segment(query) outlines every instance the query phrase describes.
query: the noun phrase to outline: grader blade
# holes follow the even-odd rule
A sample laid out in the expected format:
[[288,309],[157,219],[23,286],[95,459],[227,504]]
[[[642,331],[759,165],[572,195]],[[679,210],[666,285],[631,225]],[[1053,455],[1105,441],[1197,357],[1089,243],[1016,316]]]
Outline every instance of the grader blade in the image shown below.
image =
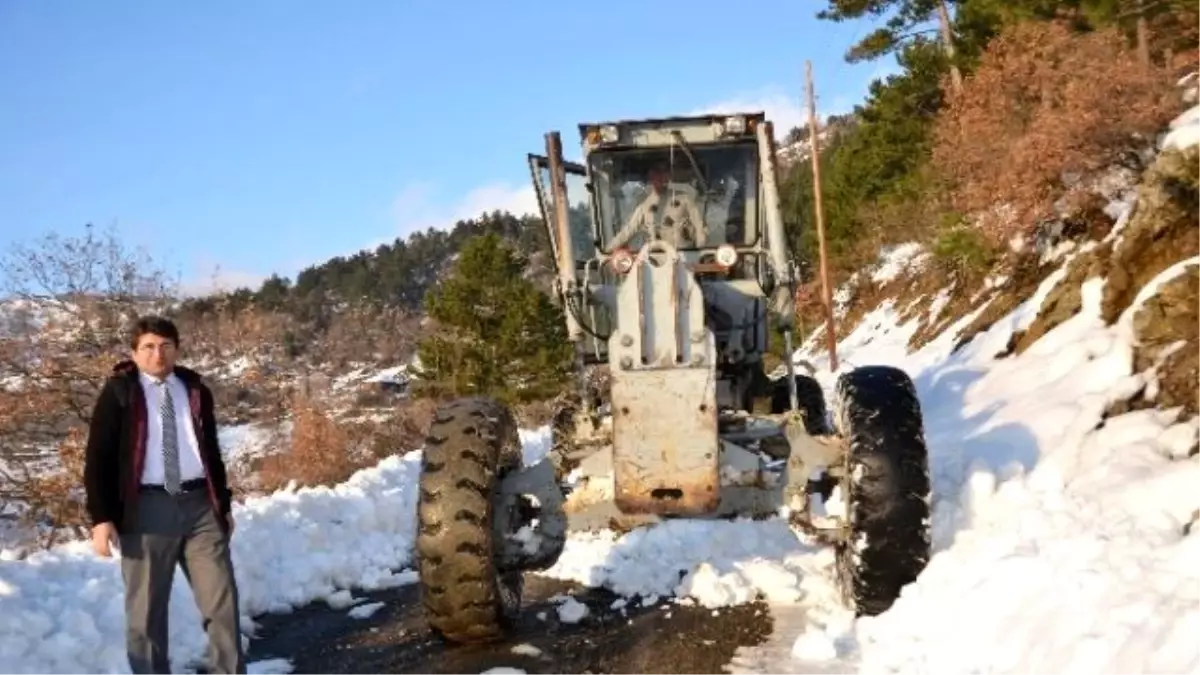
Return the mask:
[[719,443],[713,379],[706,368],[669,368],[660,370],[624,372],[613,378],[613,397],[616,407],[613,423],[614,482],[616,504],[625,513],[653,513],[677,515],[703,514],[714,510],[720,502]]

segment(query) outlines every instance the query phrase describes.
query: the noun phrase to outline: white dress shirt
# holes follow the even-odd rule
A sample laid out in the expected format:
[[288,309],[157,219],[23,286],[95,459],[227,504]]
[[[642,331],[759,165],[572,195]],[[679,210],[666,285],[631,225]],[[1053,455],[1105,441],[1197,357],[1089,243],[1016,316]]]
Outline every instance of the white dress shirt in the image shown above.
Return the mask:
[[[175,410],[181,482],[205,477],[205,471],[192,418],[186,387],[176,375],[170,373],[167,377],[165,386],[169,386]],[[142,484],[163,485],[165,481],[162,439],[163,435],[162,416],[160,410],[163,386],[160,380],[142,372],[139,376],[144,390],[147,410],[147,445],[141,480]]]

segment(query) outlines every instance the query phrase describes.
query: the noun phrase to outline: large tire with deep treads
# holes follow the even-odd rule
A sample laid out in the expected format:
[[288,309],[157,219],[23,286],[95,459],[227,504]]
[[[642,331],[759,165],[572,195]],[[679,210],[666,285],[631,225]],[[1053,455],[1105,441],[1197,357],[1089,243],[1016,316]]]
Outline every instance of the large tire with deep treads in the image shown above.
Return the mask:
[[[819,383],[812,377],[805,375],[794,375],[796,384],[799,409],[804,413],[806,429],[810,435],[828,435],[830,430],[824,393]],[[787,377],[785,376],[772,382],[771,401],[771,414],[781,414],[791,409],[790,396]]]
[[899,596],[904,586],[914,581],[928,563],[931,553],[930,522],[930,478],[922,415],[914,384],[905,372],[889,366],[869,366],[856,369],[839,377],[836,389],[836,408],[838,427],[846,442],[845,475],[840,482],[850,524],[850,536],[836,545],[838,576],[844,599],[855,608],[858,615],[872,616],[886,611]]
[[523,579],[520,571],[498,571],[494,556],[494,511],[500,501],[496,490],[506,472],[519,469],[522,461],[516,420],[507,407],[489,398],[465,398],[446,403],[434,413],[422,457],[419,492],[417,550],[419,558],[419,578],[425,615],[431,628],[447,640],[459,643],[485,643],[501,638],[519,610]]

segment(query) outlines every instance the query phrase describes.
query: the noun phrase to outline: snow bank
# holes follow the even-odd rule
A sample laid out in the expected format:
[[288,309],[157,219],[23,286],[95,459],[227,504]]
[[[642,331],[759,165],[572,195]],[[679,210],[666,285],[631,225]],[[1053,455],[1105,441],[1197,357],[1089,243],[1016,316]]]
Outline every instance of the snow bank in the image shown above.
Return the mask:
[[[397,572],[410,563],[415,533],[416,480],[419,470],[420,452],[385,459],[376,467],[361,471],[338,487],[284,491],[233,506],[237,527],[232,543],[245,630],[253,629],[249,616],[271,611],[284,611],[351,587],[377,589],[415,582],[413,572]],[[98,559],[84,542],[75,542],[19,560],[0,560],[0,661],[6,672],[129,672],[124,649],[123,587],[118,559]],[[202,658],[206,642],[190,589],[182,574],[177,573],[171,601],[170,634],[173,667],[178,670]]]
[[1083,285],[1083,310],[1014,359],[991,360],[1019,323],[1002,320],[956,355],[917,352],[910,362],[925,408],[934,475],[935,556],[924,574],[884,616],[858,621],[856,635],[863,671],[941,670],[998,672],[1090,670],[1133,672],[1194,670],[1200,663],[1200,648],[1193,638],[1200,622],[1195,569],[1200,568],[1200,545],[1195,537],[1182,537],[1182,526],[1200,502],[1194,487],[1200,475],[1196,461],[1169,462],[1173,417],[1151,409],[1100,421],[1109,401],[1136,390],[1142,377],[1132,372],[1127,313],[1115,326],[1105,326],[1098,316],[1102,281],[1092,279]]
[[1170,125],[1170,131],[1162,138],[1161,147],[1165,149],[1173,148],[1182,151],[1189,147],[1200,144],[1200,106],[1194,106],[1178,116]]
[[832,563],[831,551],[806,547],[781,519],[761,521],[708,521],[670,520],[652,527],[640,528],[620,537],[607,530],[592,534],[572,534],[559,561],[543,574],[596,587],[605,587],[623,596],[673,596],[679,599],[688,598],[705,607],[715,608],[753,601],[761,595],[773,601],[796,602],[810,593],[822,594],[826,590],[822,579],[816,589],[809,587]]

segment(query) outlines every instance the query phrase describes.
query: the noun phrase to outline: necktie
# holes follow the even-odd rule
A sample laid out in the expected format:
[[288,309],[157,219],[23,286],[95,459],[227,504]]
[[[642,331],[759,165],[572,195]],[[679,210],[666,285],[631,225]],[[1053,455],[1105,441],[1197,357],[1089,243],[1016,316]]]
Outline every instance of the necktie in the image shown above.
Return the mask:
[[173,495],[178,494],[181,488],[177,428],[174,405],[169,383],[164,380],[158,384],[162,394],[160,398],[160,415],[162,422],[162,439],[164,470],[164,486],[167,492]]

